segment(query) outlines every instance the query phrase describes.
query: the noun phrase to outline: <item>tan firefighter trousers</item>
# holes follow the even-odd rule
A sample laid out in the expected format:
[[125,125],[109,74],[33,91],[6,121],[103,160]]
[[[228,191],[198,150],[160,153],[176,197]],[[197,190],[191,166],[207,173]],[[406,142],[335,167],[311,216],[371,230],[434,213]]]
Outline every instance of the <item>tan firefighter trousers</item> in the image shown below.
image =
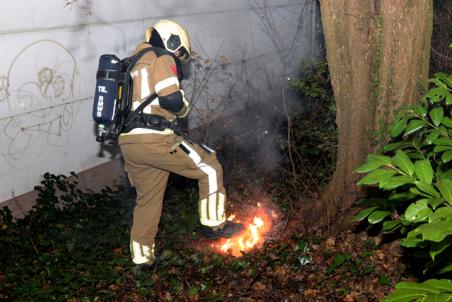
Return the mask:
[[212,227],[218,226],[225,222],[225,190],[223,184],[223,173],[222,168],[214,153],[194,143],[188,141],[174,134],[128,134],[120,136],[119,143],[125,162],[125,169],[132,185],[136,188],[137,196],[136,206],[133,213],[133,222],[131,230],[131,249],[133,261],[138,264],[154,260],[154,241],[158,228],[161,213],[164,194],[170,172],[189,178],[198,180],[199,190],[199,202],[198,206],[201,224]]

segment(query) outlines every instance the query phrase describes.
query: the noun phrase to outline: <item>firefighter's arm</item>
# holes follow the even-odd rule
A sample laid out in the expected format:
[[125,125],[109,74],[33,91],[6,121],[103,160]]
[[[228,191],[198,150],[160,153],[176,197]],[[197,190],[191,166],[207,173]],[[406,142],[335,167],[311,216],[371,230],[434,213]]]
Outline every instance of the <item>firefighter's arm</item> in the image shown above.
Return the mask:
[[155,91],[159,98],[159,103],[161,107],[171,112],[179,117],[184,117],[188,114],[189,108],[189,101],[185,98],[183,90],[180,89],[180,84],[177,75],[176,65],[173,58],[167,54],[158,58],[153,74],[154,74]]

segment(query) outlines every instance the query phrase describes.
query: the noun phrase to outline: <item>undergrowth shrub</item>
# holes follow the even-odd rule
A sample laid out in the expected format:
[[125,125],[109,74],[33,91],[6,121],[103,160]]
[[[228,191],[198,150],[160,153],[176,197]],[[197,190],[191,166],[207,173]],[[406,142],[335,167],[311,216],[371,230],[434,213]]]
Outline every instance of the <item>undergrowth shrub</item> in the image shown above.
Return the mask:
[[[356,222],[365,220],[371,225],[379,225],[384,233],[398,233],[402,235],[401,246],[412,250],[422,265],[425,276],[444,276],[452,271],[452,100],[452,75],[437,73],[430,81],[434,87],[429,90],[419,105],[401,110],[389,128],[391,142],[383,146],[377,154],[370,154],[365,164],[355,170],[360,173],[368,173],[358,183],[374,190],[372,196],[359,202],[365,209],[353,218]],[[396,287],[396,291],[383,301],[452,301],[452,282],[447,279],[431,279],[421,283],[400,282]]]
[[314,187],[320,188],[328,183],[334,171],[337,151],[337,127],[335,121],[336,115],[336,111],[332,88],[329,75],[328,66],[326,61],[322,61],[309,68],[303,68],[304,72],[299,79],[291,79],[289,82],[290,86],[302,97],[306,106],[304,112],[292,116],[292,142],[295,155],[294,159],[299,179],[303,180],[302,187],[308,191]]
[[74,297],[98,297],[101,301],[110,299],[109,287],[122,282],[123,272],[130,266],[128,257],[122,256],[128,253],[127,243],[129,239],[129,231],[133,202],[124,196],[125,190],[117,190],[107,187],[98,193],[80,191],[76,180],[64,176],[46,173],[40,185],[35,187],[38,197],[34,208],[22,218],[14,221],[8,208],[4,207],[0,212],[0,300],[5,299],[11,301],[67,301]]

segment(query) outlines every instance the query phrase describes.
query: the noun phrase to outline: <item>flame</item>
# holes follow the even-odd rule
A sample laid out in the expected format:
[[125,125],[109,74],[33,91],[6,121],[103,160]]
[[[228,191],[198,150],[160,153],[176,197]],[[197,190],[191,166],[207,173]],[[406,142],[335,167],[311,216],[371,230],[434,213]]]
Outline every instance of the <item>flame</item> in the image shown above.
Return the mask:
[[[214,249],[222,253],[228,253],[236,257],[242,256],[242,252],[246,252],[262,245],[265,240],[265,235],[270,231],[272,223],[271,219],[264,209],[261,206],[258,202],[258,208],[255,213],[248,223],[245,223],[245,230],[239,234],[232,238],[219,240],[218,242],[213,245]],[[238,222],[234,213],[227,219],[233,221]]]

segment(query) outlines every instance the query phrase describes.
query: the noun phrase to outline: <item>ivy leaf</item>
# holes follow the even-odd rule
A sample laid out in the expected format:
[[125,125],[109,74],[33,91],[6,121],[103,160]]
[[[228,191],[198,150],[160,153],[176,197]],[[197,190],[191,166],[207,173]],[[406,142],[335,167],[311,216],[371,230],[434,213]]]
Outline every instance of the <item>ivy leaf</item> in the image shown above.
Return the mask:
[[432,210],[429,208],[428,203],[428,199],[422,199],[412,204],[406,209],[405,213],[405,217],[408,221],[415,222],[420,222],[426,220],[431,213],[432,215]]
[[432,196],[436,197],[440,197],[440,193],[436,191],[434,187],[433,186],[422,181],[416,181],[415,183],[416,187],[420,189],[422,191]]
[[430,160],[420,160],[415,162],[415,172],[419,179],[424,182],[428,184],[432,184],[433,174],[433,170],[431,165]]
[[387,156],[369,154],[366,163],[356,169],[355,172],[360,173],[366,173],[385,165],[390,164],[391,164],[391,158]]
[[368,222],[371,224],[376,224],[380,222],[385,218],[391,214],[391,212],[390,211],[382,210],[377,210],[373,212],[368,216]]
[[393,163],[398,167],[404,172],[410,176],[412,176],[414,172],[414,165],[408,156],[404,151],[400,150],[399,149],[396,153],[395,157],[393,159]]
[[376,207],[371,207],[363,210],[355,216],[354,216],[352,220],[355,221],[361,221],[369,215],[375,210],[378,208]]
[[444,116],[444,111],[442,107],[437,107],[433,109],[432,109],[429,114],[435,126],[439,126],[440,125],[442,120]]
[[446,163],[452,160],[452,150],[451,150],[444,152],[442,155],[441,160],[445,163]]
[[406,128],[408,120],[407,118],[402,118],[397,120],[392,123],[389,130],[390,132],[391,137],[396,137],[400,135]]
[[408,135],[413,133],[421,129],[428,124],[425,120],[424,120],[414,119],[416,120],[411,120],[406,127],[404,134],[404,137],[408,136]]
[[436,185],[442,195],[451,206],[452,204],[452,179],[444,179],[437,183]]

